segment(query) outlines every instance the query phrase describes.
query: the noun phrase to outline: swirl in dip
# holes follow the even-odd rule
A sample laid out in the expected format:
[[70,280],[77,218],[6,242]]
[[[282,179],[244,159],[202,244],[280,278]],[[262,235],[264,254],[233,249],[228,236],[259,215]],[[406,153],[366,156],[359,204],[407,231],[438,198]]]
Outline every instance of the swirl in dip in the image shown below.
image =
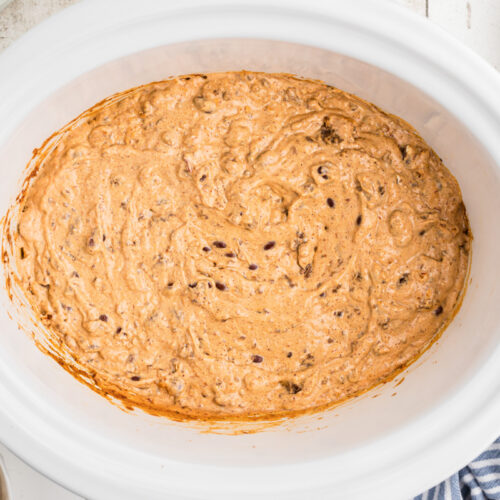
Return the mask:
[[458,184],[435,153],[407,123],[354,96],[324,84],[281,74],[233,72],[179,77],[146,85],[114,96],[86,112],[56,135],[39,157],[38,168],[17,205],[18,228],[11,243],[17,269],[17,281],[53,341],[98,388],[132,405],[162,413],[177,412],[190,417],[247,416],[280,414],[320,407],[351,397],[387,379],[418,356],[432,342],[456,312],[466,279],[471,235]]

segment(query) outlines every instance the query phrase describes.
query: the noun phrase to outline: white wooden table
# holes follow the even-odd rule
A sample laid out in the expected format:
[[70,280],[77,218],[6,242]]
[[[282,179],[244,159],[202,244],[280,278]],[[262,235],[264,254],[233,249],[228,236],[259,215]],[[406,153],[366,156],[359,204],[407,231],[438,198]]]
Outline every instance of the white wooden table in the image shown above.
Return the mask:
[[[412,10],[444,28],[473,49],[500,71],[500,0],[389,0]],[[0,444],[0,455],[6,464],[12,488],[13,500],[82,500],[79,496],[73,494],[47,479],[26,465]],[[14,0],[0,14],[0,51],[30,28],[57,11],[80,0]],[[383,0],[371,0],[375,2]]]
[[491,63],[496,69],[500,71],[500,0],[390,0],[396,3],[409,8],[439,25],[470,47]]

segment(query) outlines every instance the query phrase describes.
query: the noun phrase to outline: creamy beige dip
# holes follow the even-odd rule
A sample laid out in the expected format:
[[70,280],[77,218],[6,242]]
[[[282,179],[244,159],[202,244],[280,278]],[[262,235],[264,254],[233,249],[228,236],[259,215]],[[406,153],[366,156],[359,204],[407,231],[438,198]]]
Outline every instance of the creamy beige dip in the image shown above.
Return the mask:
[[111,393],[129,404],[164,413],[175,411],[192,416],[244,416],[299,411],[338,402],[387,379],[426,348],[457,311],[467,272],[470,243],[468,224],[458,184],[433,151],[408,124],[365,101],[324,84],[281,74],[238,72],[180,77],[126,91],[87,111],[59,136],[55,147],[45,155],[19,203],[19,225],[12,241],[20,286],[55,340],[103,392]]

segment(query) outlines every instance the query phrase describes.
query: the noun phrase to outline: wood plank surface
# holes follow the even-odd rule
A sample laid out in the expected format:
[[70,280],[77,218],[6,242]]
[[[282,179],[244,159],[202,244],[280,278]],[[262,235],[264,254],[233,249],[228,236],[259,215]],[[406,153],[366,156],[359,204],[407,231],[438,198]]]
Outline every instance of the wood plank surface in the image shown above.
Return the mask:
[[428,12],[430,20],[436,23],[470,47],[493,65],[496,69],[500,70],[500,0],[430,0]]
[[394,2],[408,8],[419,14],[427,17],[432,22],[440,26],[471,48],[485,59],[497,69],[500,70],[500,0],[390,0]]
[[428,0],[393,0],[393,2],[408,8],[421,15],[426,17],[427,11]]

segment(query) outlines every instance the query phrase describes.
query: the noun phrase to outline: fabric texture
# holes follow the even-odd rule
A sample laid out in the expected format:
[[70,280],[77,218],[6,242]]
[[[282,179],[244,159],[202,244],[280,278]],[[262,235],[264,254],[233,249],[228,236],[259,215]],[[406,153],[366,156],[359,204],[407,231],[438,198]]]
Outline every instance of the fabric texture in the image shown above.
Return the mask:
[[492,445],[468,465],[441,483],[414,498],[414,500],[500,500],[500,436]]

